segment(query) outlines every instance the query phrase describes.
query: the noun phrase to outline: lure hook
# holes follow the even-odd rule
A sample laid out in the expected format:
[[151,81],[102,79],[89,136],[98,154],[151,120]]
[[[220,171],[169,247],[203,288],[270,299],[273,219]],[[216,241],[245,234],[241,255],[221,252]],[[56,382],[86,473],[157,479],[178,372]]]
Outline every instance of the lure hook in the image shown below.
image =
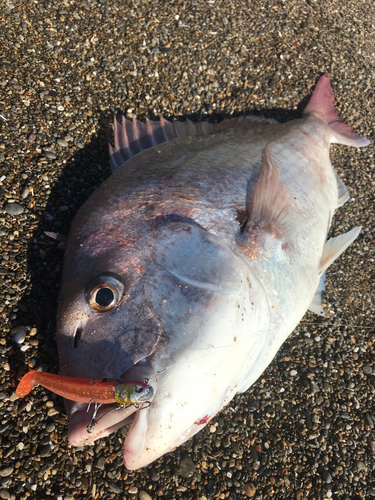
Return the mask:
[[93,414],[89,423],[87,426],[87,432],[90,433],[92,432],[92,429],[97,423],[100,419],[96,420],[96,416],[99,409],[102,405],[103,404],[98,404],[95,398],[93,398],[89,401],[88,406],[86,412],[89,412],[91,406],[91,402],[95,404]]

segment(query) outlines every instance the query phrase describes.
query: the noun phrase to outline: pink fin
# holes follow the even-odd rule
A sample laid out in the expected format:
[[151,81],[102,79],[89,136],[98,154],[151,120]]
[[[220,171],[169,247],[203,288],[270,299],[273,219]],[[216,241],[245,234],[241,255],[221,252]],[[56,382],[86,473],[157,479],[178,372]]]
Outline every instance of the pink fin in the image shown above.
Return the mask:
[[243,116],[236,118],[224,119],[222,122],[215,124],[207,122],[194,122],[188,119],[184,121],[179,121],[175,120],[171,122],[161,117],[159,121],[152,121],[146,118],[145,123],[141,122],[135,118],[128,120],[123,115],[120,124],[115,116],[114,123],[114,147],[109,144],[109,150],[111,161],[112,171],[127,161],[133,156],[143,151],[162,143],[182,137],[191,136],[197,136],[221,131],[234,128],[248,129],[253,128],[262,123],[276,123],[272,120],[253,116]]
[[334,95],[330,81],[330,75],[326,72],[319,80],[308,104],[305,109],[304,114],[308,115],[312,113],[318,114],[321,119],[330,126],[333,132],[333,136],[331,142],[357,147],[363,147],[369,145],[370,143],[367,139],[356,134],[350,126],[342,122],[339,122],[337,113],[334,102]]
[[274,224],[283,231],[284,236],[292,230],[294,226],[294,222],[290,215],[288,208],[292,201],[292,196],[283,181],[279,179],[278,169],[272,165],[272,157],[269,144],[264,150],[263,154],[261,171],[253,192],[250,204],[248,227],[260,223],[270,223]]

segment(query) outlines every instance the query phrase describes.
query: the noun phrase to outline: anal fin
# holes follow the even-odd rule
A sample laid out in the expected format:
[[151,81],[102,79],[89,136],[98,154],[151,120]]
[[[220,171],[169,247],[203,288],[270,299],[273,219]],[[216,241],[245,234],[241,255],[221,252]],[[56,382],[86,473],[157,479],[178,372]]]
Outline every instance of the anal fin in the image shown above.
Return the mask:
[[324,272],[346,249],[358,236],[361,230],[361,227],[357,227],[346,233],[328,240],[324,246],[320,272]]
[[320,278],[319,283],[312,301],[309,307],[309,310],[320,316],[326,317],[326,314],[323,307],[322,302],[322,293],[325,289],[325,283],[326,277],[324,273],[323,273]]

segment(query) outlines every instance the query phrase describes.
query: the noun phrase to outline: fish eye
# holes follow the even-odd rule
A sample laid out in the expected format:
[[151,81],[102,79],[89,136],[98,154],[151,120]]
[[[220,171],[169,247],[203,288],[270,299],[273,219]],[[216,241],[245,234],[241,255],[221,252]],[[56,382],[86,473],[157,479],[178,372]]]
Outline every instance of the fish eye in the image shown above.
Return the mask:
[[113,302],[115,297],[113,291],[108,287],[104,287],[99,289],[96,293],[95,298],[96,303],[101,307],[106,308],[110,306]]
[[95,280],[94,286],[90,287],[90,291],[88,294],[88,301],[93,311],[99,313],[108,311],[115,307],[120,301],[124,293],[124,285],[117,279],[111,276],[103,276]]
[[139,393],[143,392],[143,387],[141,386],[136,386],[135,388],[135,392],[139,394]]

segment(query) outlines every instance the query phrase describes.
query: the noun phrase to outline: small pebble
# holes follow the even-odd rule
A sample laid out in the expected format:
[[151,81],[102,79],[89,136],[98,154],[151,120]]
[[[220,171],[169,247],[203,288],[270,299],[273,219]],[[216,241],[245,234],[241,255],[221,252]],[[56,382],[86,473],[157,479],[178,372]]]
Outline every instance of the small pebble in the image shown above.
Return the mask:
[[110,490],[116,494],[117,494],[121,493],[122,489],[119,485],[112,481],[109,481],[108,483]]
[[21,194],[21,198],[24,199],[26,199],[28,196],[30,192],[30,189],[27,187],[25,187],[22,192]]
[[138,488],[135,486],[133,486],[129,488],[128,492],[131,494],[137,494],[138,492]]
[[102,456],[98,458],[96,465],[96,467],[102,470],[104,470],[106,461],[105,462],[105,458],[106,457]]
[[364,462],[363,461],[359,461],[359,459],[356,463],[356,465],[359,470],[363,470],[366,469],[366,466]]
[[330,484],[332,481],[332,477],[330,473],[326,470],[323,473],[323,479],[326,484]]
[[19,215],[23,213],[24,211],[24,207],[18,203],[16,202],[12,202],[14,203],[7,203],[4,208],[7,213],[11,215]]
[[246,489],[246,496],[250,498],[253,498],[255,495],[257,490],[253,483],[247,483],[245,487]]
[[14,468],[10,466],[0,469],[0,476],[2,477],[6,477],[10,476],[13,472]]
[[160,477],[160,475],[153,467],[151,470],[151,480],[155,482],[159,481]]
[[151,496],[145,491],[143,490],[142,489],[139,493],[139,500],[152,500]]
[[42,458],[49,456],[51,452],[51,449],[49,445],[46,445],[45,447],[44,445],[39,454],[39,456]]
[[26,335],[26,328],[23,328],[16,332],[15,332],[13,336],[14,340],[17,344],[21,344],[25,341]]
[[185,478],[190,478],[194,473],[195,469],[195,465],[191,458],[187,457],[181,461],[178,472],[179,472],[179,475]]
[[57,158],[57,157],[53,152],[49,151],[44,151],[44,155],[47,159],[51,159],[52,160]]

